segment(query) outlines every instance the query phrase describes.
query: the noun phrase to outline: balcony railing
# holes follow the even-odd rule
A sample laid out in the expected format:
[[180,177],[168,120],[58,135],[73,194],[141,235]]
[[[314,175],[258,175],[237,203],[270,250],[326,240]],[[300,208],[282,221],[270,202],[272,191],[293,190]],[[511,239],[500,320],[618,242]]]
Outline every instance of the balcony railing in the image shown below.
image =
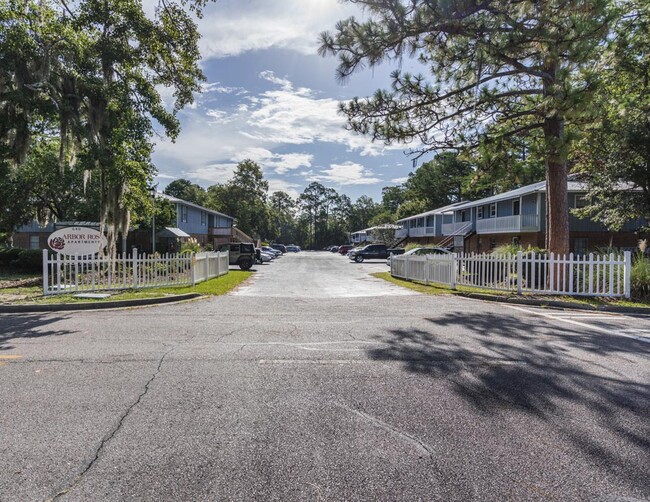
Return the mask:
[[537,215],[515,215],[509,216],[481,219],[476,222],[476,229],[478,234],[495,233],[510,233],[524,231],[536,231],[538,228],[539,219]]
[[463,221],[465,222],[446,223],[442,225],[442,235],[446,236],[453,235],[464,235],[470,232],[473,228],[473,222],[469,221]]
[[209,230],[209,235],[216,236],[230,236],[232,233],[232,227],[210,227]]
[[397,229],[395,232],[395,238],[397,239],[401,239],[407,236],[408,234],[408,230],[406,229]]

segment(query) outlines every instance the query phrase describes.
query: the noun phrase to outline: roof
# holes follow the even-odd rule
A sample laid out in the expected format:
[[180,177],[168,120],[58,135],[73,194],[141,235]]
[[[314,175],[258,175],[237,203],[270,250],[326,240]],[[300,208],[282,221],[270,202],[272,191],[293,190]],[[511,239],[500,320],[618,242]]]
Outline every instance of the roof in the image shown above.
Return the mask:
[[190,237],[190,235],[178,228],[174,227],[165,227],[164,229],[157,232],[156,234],[158,237],[169,238],[169,237],[174,238],[186,238]]
[[193,207],[214,215],[222,216],[236,221],[236,218],[222,213],[215,210],[204,207],[185,200],[162,193],[156,193],[156,197],[167,200],[173,203],[178,203]]
[[436,214],[442,214],[450,211],[459,205],[464,204],[464,202],[457,202],[452,204],[438,208],[414,215],[397,220],[397,222],[400,222]]
[[[516,198],[527,195],[546,191],[546,181],[541,181],[499,194],[474,201],[463,203],[455,207],[454,210],[460,210],[472,207],[494,203],[505,200]],[[586,192],[588,189],[588,183],[579,179],[579,174],[570,174],[568,177],[567,188],[568,192]],[[625,185],[621,185],[619,189],[630,189]]]
[[398,229],[399,227],[398,225],[390,224],[383,224],[385,225],[381,225],[367,228],[362,230],[358,230],[353,232],[351,232],[351,234],[364,233],[377,229]]

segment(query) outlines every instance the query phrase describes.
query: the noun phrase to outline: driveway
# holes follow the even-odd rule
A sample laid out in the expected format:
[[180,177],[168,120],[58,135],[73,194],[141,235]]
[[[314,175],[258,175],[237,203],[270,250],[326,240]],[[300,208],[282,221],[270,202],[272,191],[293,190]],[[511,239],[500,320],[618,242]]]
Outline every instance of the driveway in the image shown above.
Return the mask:
[[390,271],[384,260],[366,261],[360,264],[351,261],[346,257],[328,252],[303,252],[299,253],[287,253],[273,262],[255,266],[256,273],[250,282],[236,291],[235,296],[257,296],[303,298],[344,298],[412,295],[416,293],[371,276],[375,272],[385,272]]

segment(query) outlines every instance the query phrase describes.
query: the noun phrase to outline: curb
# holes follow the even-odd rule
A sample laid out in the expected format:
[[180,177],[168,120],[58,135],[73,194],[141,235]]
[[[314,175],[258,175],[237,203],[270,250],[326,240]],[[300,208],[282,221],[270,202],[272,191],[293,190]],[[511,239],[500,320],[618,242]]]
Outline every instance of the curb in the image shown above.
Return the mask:
[[617,313],[640,314],[645,314],[650,315],[650,308],[619,306],[597,306],[552,300],[541,300],[512,297],[508,297],[477,293],[465,293],[457,292],[453,295],[473,299],[496,302],[534,306],[549,307],[563,309],[583,310],[592,311]]
[[0,305],[0,313],[46,312],[75,311],[122,308],[181,302],[201,297],[202,295],[198,293],[188,293],[188,294],[157,298],[108,301],[104,302],[59,304],[47,304],[39,305],[29,304],[7,305]]

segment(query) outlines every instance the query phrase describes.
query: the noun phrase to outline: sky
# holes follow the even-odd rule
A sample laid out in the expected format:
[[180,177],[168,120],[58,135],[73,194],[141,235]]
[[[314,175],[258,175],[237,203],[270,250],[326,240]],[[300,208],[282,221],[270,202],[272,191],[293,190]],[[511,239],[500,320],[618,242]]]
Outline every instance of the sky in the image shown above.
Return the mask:
[[[220,0],[207,6],[202,19],[197,20],[202,37],[200,47],[202,56],[201,67],[207,78],[194,104],[179,113],[182,130],[175,143],[157,138],[153,160],[159,172],[156,180],[161,190],[174,179],[185,178],[204,187],[228,181],[238,161],[251,159],[260,165],[269,184],[269,194],[280,189],[295,197],[313,180],[351,197],[352,201],[365,194],[380,202],[382,187],[401,184],[412,169],[412,160],[405,155],[406,145],[385,145],[345,130],[345,118],[337,113],[338,101],[371,95],[377,88],[389,88],[390,72],[397,64],[356,73],[345,85],[336,81],[337,58],[317,56],[318,34],[326,30],[333,30],[337,21],[351,16],[364,17],[357,6],[333,0]],[[172,105],[173,95],[163,87],[160,91],[167,105]],[[151,10],[157,0],[145,0],[145,6]]]

